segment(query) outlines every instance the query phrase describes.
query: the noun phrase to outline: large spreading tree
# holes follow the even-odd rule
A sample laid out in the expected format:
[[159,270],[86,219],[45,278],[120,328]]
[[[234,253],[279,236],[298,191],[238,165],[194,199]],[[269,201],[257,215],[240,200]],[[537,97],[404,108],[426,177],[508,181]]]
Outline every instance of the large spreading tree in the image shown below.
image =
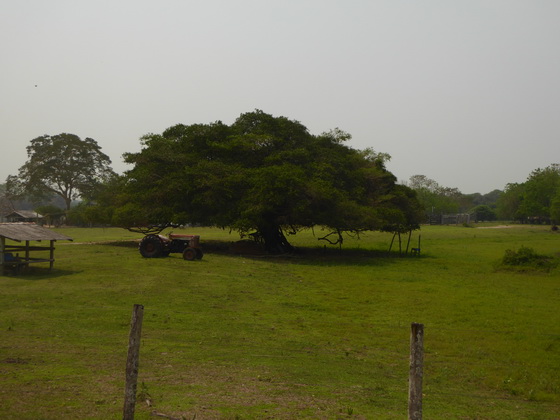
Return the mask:
[[304,228],[317,226],[326,229],[325,235],[334,234],[340,241],[342,233],[375,230],[408,231],[419,227],[422,211],[413,191],[407,187],[396,184],[396,178],[385,167],[387,155],[375,153],[371,150],[356,150],[344,144],[351,136],[339,130],[313,136],[301,123],[282,117],[274,117],[259,110],[243,114],[230,126],[219,122],[208,124],[176,125],[161,133],[143,136],[141,152],[125,154],[125,161],[133,166],[118,183],[110,197],[116,205],[113,215],[113,223],[127,228],[170,223],[195,223],[225,227],[259,238],[270,253],[286,252],[292,249],[285,235]]
[[80,197],[88,197],[93,195],[98,186],[105,182],[108,178],[114,174],[110,167],[111,161],[108,156],[103,153],[95,140],[88,138],[82,140],[74,134],[63,133],[54,136],[46,135],[33,139],[27,149],[28,160],[19,170],[18,175],[10,175],[5,182],[8,194],[13,197],[21,197],[26,196],[38,200],[55,195],[62,197],[69,211],[72,201]]

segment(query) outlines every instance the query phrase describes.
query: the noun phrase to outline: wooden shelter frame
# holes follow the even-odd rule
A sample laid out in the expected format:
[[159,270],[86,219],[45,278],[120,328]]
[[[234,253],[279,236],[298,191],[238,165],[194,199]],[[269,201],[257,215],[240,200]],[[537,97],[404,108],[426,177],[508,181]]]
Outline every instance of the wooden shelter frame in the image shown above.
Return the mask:
[[[52,270],[55,261],[54,254],[55,249],[54,245],[57,240],[73,240],[71,238],[32,223],[0,223],[0,275],[4,275],[6,268],[12,268],[17,275],[22,269],[33,263],[49,263],[49,270]],[[49,258],[41,258],[31,257],[31,253],[36,251],[49,252]],[[31,242],[41,242],[48,241],[50,245],[46,246],[31,245]],[[25,245],[12,244],[6,241],[24,242]]]

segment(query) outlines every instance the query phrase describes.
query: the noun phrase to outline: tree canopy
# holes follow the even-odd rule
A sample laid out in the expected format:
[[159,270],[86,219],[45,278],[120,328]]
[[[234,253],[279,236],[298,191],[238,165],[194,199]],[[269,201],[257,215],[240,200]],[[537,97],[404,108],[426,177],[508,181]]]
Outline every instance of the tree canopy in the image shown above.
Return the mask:
[[262,240],[267,250],[274,253],[292,250],[285,234],[316,226],[326,229],[326,236],[333,232],[340,240],[343,232],[359,232],[369,230],[407,231],[418,228],[422,213],[414,192],[410,188],[396,184],[396,178],[384,167],[388,156],[369,150],[356,150],[343,143],[351,137],[338,129],[319,135],[313,135],[300,123],[284,117],[275,117],[258,110],[243,114],[230,126],[217,122],[208,124],[176,125],[159,134],[148,134],[141,139],[141,152],[125,154],[125,161],[134,167],[116,182],[112,191],[105,197],[116,205],[112,217],[113,224],[129,227],[168,223],[196,223],[230,228],[244,234],[251,233]]
[[73,200],[82,197],[87,197],[93,194],[98,186],[114,173],[110,167],[111,162],[108,156],[101,152],[101,148],[94,139],[88,138],[82,140],[74,134],[63,133],[52,136],[46,135],[33,139],[27,149],[28,160],[19,170],[18,176],[10,175],[6,181],[7,192],[13,197],[29,196],[38,200],[51,195],[55,194],[63,198],[68,211]]
[[426,212],[426,218],[433,214],[456,213],[461,209],[461,202],[465,196],[456,188],[444,187],[440,185],[435,181],[423,175],[415,175],[410,177],[408,184],[409,187],[416,191],[419,200],[422,204]]
[[476,222],[491,221],[496,220],[497,216],[495,211],[491,207],[487,205],[481,204],[471,209],[471,214]]

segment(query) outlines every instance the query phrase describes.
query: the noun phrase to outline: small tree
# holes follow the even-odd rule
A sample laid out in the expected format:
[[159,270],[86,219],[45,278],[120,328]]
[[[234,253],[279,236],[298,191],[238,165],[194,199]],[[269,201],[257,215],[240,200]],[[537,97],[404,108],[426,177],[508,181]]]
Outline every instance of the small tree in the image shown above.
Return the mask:
[[64,199],[66,210],[70,210],[71,202],[79,197],[87,197],[92,195],[100,183],[113,173],[110,167],[111,162],[108,156],[101,152],[101,148],[96,141],[90,138],[83,140],[73,134],[62,133],[54,136],[46,135],[33,139],[27,148],[28,160],[20,169],[18,176],[10,175],[7,179],[6,185],[8,194],[13,198],[27,196],[39,200],[54,193]]

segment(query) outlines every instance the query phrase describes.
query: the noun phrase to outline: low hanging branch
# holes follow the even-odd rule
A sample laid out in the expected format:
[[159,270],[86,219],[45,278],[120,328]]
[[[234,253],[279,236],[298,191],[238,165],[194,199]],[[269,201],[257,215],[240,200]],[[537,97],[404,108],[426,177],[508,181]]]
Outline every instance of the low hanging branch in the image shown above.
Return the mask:
[[164,230],[169,227],[177,228],[179,225],[171,223],[166,223],[162,224],[143,226],[138,226],[126,227],[127,230],[134,233],[140,233],[145,235],[154,234],[159,234]]
[[[323,237],[318,238],[318,240],[324,240],[328,242],[332,245],[335,245],[340,244],[340,246],[342,246],[343,240],[342,233],[341,231],[337,229],[338,230],[329,233]],[[332,235],[337,235],[337,238],[335,242],[328,238]]]
[[[323,237],[318,238],[318,240],[324,240],[328,242],[332,245],[338,245],[342,246],[344,238],[343,237],[343,233],[345,233],[352,238],[359,238],[360,236],[360,230],[348,231],[344,231],[340,229],[336,229],[336,230],[329,233]],[[336,240],[334,241],[328,237],[333,236],[331,235],[336,235]]]

